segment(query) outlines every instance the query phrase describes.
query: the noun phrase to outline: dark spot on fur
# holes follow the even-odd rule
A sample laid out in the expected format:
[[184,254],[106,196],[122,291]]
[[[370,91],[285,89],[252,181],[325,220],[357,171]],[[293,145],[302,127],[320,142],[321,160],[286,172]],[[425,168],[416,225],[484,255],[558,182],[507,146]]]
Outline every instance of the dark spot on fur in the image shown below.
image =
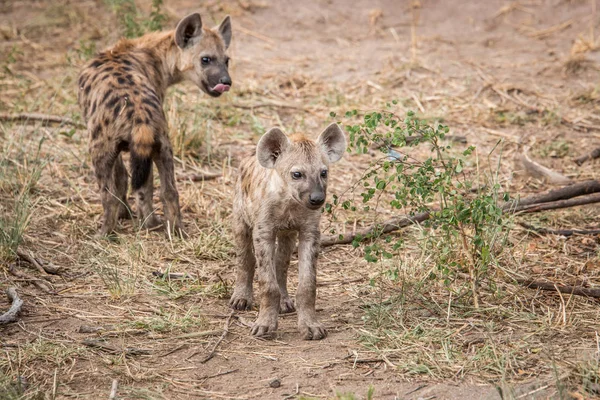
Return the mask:
[[135,120],[135,124],[137,125],[141,125],[143,122],[143,120],[139,117],[138,116]]
[[108,74],[104,75],[101,79],[103,81],[104,81],[109,78],[109,75]]
[[93,115],[95,113],[96,109],[96,102],[94,101],[92,105],[91,113],[89,114]]
[[91,132],[92,140],[93,140],[97,139],[100,134],[101,130],[101,126],[100,125],[96,125],[92,130]]
[[113,115],[115,119],[119,116],[120,112],[123,109],[121,108],[117,106],[116,106],[113,111]]
[[126,81],[124,78],[120,77],[118,77],[117,80],[119,84],[123,85],[127,82]]
[[112,91],[110,91],[110,90],[106,92],[101,101],[101,103],[105,103],[108,98],[110,95]]
[[127,115],[127,119],[130,120],[132,119],[133,115],[135,110],[132,108],[128,111]]
[[86,96],[90,94],[89,93],[91,89],[91,85],[87,85],[84,89],[84,92]]
[[116,106],[120,99],[120,96],[116,95],[118,96],[114,96],[107,104],[106,102],[106,107],[109,108],[114,108],[112,107],[118,108]]
[[91,65],[90,63],[90,68],[97,68],[103,64],[104,63],[100,60],[95,60]]
[[105,127],[108,127],[110,123],[110,121],[108,117],[106,117],[103,121]]
[[133,93],[136,97],[137,96],[139,95],[139,90],[135,89],[134,88]]
[[160,108],[160,106],[157,101],[157,100],[144,97],[141,102],[152,107],[157,110],[161,109]]
[[129,142],[124,140],[121,140],[117,146],[117,150],[120,152],[124,151],[128,151],[129,149]]

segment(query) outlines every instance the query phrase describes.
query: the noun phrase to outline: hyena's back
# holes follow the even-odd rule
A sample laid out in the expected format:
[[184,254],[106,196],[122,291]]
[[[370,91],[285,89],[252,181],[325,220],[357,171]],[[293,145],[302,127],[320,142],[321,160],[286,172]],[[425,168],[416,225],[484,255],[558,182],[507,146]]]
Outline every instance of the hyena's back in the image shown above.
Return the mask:
[[146,181],[151,167],[151,155],[154,149],[160,145],[160,139],[166,129],[166,121],[162,106],[162,94],[154,88],[162,88],[165,84],[162,80],[161,66],[162,62],[152,49],[134,47],[125,41],[112,49],[100,54],[88,63],[79,76],[79,103],[87,121],[90,134],[90,146],[92,158],[116,156],[121,151],[131,151],[132,187],[139,188]]

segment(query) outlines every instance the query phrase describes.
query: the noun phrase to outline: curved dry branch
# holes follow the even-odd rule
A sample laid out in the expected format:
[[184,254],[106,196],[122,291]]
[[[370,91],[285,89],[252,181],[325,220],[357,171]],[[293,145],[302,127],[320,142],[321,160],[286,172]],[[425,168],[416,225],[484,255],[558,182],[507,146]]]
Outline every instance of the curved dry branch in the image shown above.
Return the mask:
[[23,302],[19,297],[14,287],[9,287],[6,291],[8,298],[12,303],[8,311],[0,316],[0,324],[7,324],[16,321],[18,315],[21,311],[22,306]]

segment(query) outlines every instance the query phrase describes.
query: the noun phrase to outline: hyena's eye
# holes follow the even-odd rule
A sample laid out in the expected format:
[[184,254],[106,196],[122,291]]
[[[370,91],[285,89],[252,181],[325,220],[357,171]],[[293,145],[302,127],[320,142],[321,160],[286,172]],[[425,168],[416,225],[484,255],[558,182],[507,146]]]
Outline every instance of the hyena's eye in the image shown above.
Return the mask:
[[291,174],[293,179],[298,180],[296,179],[301,179],[302,177],[302,173],[300,172],[294,171],[296,172],[292,172],[292,174]]
[[322,170],[321,173],[321,177],[323,178],[327,178],[328,174],[328,171],[326,170]]
[[211,58],[209,57],[202,57],[201,61],[202,63],[202,65],[207,65],[211,62]]
[[228,68],[229,64],[230,59],[228,57],[225,61],[226,66],[227,66]]

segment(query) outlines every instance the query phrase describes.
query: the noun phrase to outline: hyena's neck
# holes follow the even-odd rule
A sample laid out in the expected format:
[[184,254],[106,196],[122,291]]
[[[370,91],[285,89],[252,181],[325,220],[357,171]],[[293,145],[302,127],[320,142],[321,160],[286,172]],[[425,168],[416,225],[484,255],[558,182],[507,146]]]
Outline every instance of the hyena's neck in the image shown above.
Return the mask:
[[168,87],[182,81],[182,75],[177,66],[180,51],[174,41],[174,31],[164,32],[150,33],[138,39],[131,40],[130,43],[135,50],[143,52],[151,58],[153,67],[148,77],[157,92],[162,99]]

